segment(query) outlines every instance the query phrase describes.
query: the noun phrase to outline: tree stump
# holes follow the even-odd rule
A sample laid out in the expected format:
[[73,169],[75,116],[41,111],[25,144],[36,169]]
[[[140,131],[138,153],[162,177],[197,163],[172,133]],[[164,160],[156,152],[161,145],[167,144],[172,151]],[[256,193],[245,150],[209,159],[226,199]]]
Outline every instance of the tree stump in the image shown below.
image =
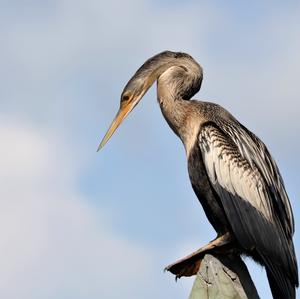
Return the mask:
[[259,296],[245,264],[239,256],[221,255],[214,255],[206,254],[202,262],[190,294],[189,299],[259,299]]

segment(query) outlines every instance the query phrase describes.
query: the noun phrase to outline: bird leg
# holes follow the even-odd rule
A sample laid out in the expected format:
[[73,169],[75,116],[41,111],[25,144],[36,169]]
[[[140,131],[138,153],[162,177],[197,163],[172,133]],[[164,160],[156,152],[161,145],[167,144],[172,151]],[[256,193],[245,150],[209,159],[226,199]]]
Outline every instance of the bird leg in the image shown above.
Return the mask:
[[199,249],[191,254],[185,257],[166,267],[165,270],[170,272],[175,275],[177,279],[183,276],[189,276],[196,275],[200,267],[202,259],[203,259],[205,254],[213,251],[215,252],[227,245],[231,243],[232,239],[231,235],[229,233],[225,233],[225,234],[213,240],[203,247]]

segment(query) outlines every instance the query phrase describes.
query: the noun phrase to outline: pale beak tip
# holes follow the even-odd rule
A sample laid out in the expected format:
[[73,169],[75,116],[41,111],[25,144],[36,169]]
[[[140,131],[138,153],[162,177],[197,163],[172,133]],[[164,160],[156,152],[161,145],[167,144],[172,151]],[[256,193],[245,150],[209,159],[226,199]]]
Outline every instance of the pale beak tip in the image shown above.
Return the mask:
[[104,147],[105,143],[103,142],[101,142],[97,149],[97,153],[98,152]]

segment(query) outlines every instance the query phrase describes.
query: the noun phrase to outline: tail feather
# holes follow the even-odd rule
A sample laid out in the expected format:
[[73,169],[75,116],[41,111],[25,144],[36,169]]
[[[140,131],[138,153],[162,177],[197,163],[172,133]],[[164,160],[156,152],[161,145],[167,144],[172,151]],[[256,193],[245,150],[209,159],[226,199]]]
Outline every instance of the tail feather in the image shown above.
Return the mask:
[[296,281],[290,277],[288,273],[282,269],[282,267],[275,265],[267,261],[266,266],[266,271],[270,286],[272,294],[274,299],[284,299],[282,298],[290,299],[294,299],[296,298],[296,294],[295,289],[297,285],[297,281]]

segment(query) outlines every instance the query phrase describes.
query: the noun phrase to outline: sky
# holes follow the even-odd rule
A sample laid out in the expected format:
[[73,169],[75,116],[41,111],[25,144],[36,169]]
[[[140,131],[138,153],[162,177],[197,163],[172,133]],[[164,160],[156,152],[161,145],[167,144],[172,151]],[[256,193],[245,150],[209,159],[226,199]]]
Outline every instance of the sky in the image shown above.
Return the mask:
[[[230,1],[152,1],[148,0],[108,1],[88,0],[4,1],[0,3],[0,139],[0,207],[0,297],[10,299],[53,298],[57,299],[132,298],[188,298],[194,278],[183,278],[176,282],[171,274],[163,272],[164,267],[200,247],[216,236],[206,218],[189,182],[183,146],[164,121],[156,101],[155,86],[151,88],[139,105],[125,121],[102,151],[97,154],[96,149],[118,108],[121,91],[136,69],[148,58],[164,50],[189,52],[204,68],[204,79],[201,90],[194,98],[215,102],[223,106],[265,142],[278,164],[295,214],[296,228],[294,239],[297,255],[300,256],[300,233],[298,229],[300,212],[299,196],[300,188],[298,171],[300,167],[298,156],[300,149],[299,133],[300,59],[300,1]],[[247,259],[247,263],[253,279],[262,298],[272,298],[263,269]]]

